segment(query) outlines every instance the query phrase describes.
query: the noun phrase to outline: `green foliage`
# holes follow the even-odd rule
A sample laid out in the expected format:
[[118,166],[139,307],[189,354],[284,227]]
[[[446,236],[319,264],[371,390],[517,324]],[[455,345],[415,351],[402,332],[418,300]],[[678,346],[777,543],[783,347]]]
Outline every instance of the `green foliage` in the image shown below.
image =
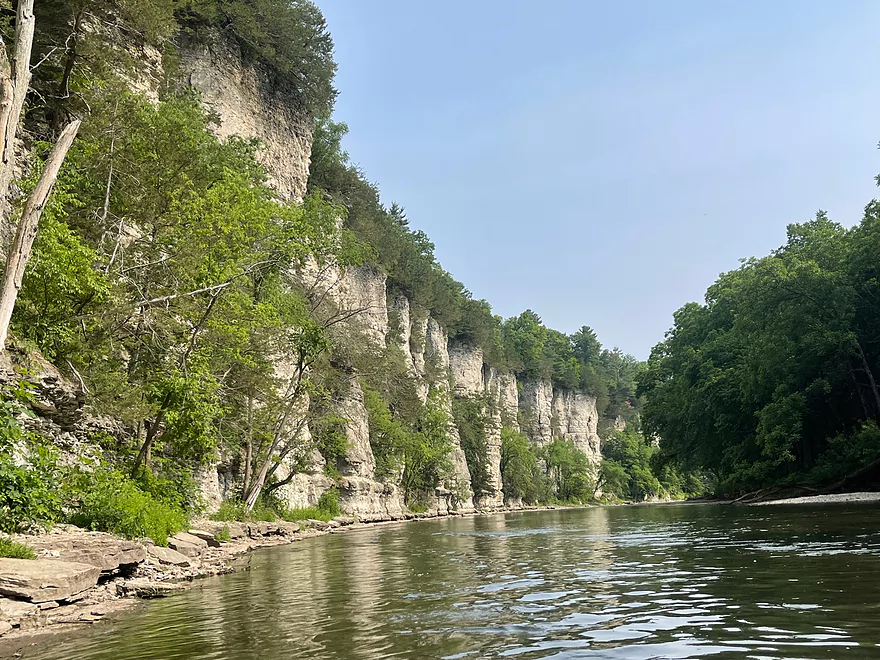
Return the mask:
[[365,404],[368,414],[371,446],[376,460],[376,478],[385,481],[399,481],[408,504],[424,502],[444,480],[449,480],[453,474],[449,456],[452,450],[452,443],[449,435],[451,420],[440,404],[438,392],[432,390],[426,404],[419,408],[417,417],[411,420],[401,420],[393,415],[386,400],[377,392],[366,386],[364,390]]
[[310,519],[313,520],[329,521],[341,514],[338,499],[338,490],[332,488],[321,495],[316,505],[310,507],[298,509],[290,509],[282,508],[279,515],[286,521],[291,522]]
[[722,275],[707,292],[704,305],[690,303],[676,312],[674,327],[654,350],[640,381],[640,391],[648,397],[644,416],[647,432],[660,437],[664,459],[683,468],[708,471],[722,492],[733,493],[777,483],[821,478],[830,482],[880,457],[872,439],[870,423],[880,415],[880,398],[876,390],[876,373],[880,364],[877,304],[877,256],[880,206],[872,201],[860,226],[847,230],[820,212],[811,222],[788,226],[788,242],[765,258],[745,260],[739,269]]
[[590,500],[594,489],[594,469],[587,456],[570,441],[555,438],[543,451],[543,457],[546,463],[547,473],[553,483],[556,498],[561,502],[572,503],[582,503]]
[[643,436],[631,427],[626,429],[615,431],[602,445],[603,464],[600,469],[599,486],[604,491],[621,499],[639,501],[660,495],[662,490],[659,480],[653,474],[650,461],[656,449],[648,443]]
[[162,413],[163,430],[156,446],[181,460],[203,463],[212,457],[216,448],[215,419],[221,414],[221,407],[217,396],[218,384],[212,377],[171,373],[148,385],[145,392],[146,401],[156,406]]
[[15,541],[7,537],[0,536],[0,557],[36,560],[36,554],[33,549],[26,545]]
[[458,431],[462,448],[466,458],[471,480],[471,489],[476,497],[492,496],[496,493],[490,481],[490,471],[487,439],[484,419],[487,405],[484,397],[458,397],[453,400],[453,415]]
[[326,462],[325,470],[328,476],[335,478],[339,477],[338,462],[344,457],[349,446],[346,431],[347,419],[337,415],[328,414],[317,418],[312,421],[310,428],[316,447]]
[[365,386],[364,391],[365,407],[368,414],[370,444],[376,462],[375,477],[379,482],[392,482],[398,480],[403,466],[405,449],[410,439],[410,432],[406,425],[393,418],[387,402],[383,398],[377,391]]
[[226,522],[245,521],[249,518],[246,509],[241,502],[233,500],[224,500],[221,504],[217,511],[210,515],[211,520]]
[[279,500],[271,495],[264,495],[260,497],[252,510],[248,512],[244,504],[239,501],[228,500],[223,502],[217,512],[211,515],[212,520],[227,522],[239,521],[244,522],[262,521],[271,522],[282,520],[289,522],[294,522],[309,519],[328,521],[340,515],[339,496],[338,490],[334,488],[327,491],[320,496],[316,505],[304,508],[288,508]]
[[501,433],[502,442],[500,466],[503,485],[503,491],[507,500],[515,500],[519,499],[528,504],[535,504],[551,500],[551,486],[540,468],[538,464],[538,458],[525,435],[509,427],[503,427]]
[[84,528],[114,533],[130,538],[149,537],[158,545],[166,545],[168,537],[188,526],[188,517],[184,510],[175,504],[163,501],[138,487],[135,482],[116,470],[108,469],[98,469],[91,472],[78,471],[71,475],[69,484],[70,500],[75,503],[75,511],[70,517],[70,522]]
[[223,543],[231,541],[231,531],[228,525],[225,525],[220,531],[215,534],[215,538],[218,542]]
[[445,480],[449,480],[452,475],[450,456],[452,445],[449,433],[452,421],[439,402],[439,395],[436,390],[430,393],[416,428],[410,433],[404,448],[404,467],[401,479],[401,485],[408,501],[419,501],[433,494],[436,488]]
[[[77,207],[80,203],[74,193],[62,183],[55,187],[43,212],[31,259],[28,264],[12,320],[13,332],[20,338],[33,341],[48,360],[56,360],[73,352],[78,346],[79,315],[90,305],[105,302],[109,295],[109,284],[103,273],[95,268],[98,261],[98,255],[61,221],[65,207]],[[26,193],[34,186],[42,170],[42,162],[38,160],[28,177],[21,185]]]
[[315,4],[308,0],[183,0],[178,3],[176,15],[183,25],[202,38],[211,38],[216,33],[235,42],[247,59],[267,66],[280,83],[292,89],[301,103],[316,116],[327,117],[331,111],[336,92],[332,85],[336,67],[333,57],[333,43],[322,14]]
[[0,393],[0,477],[0,531],[12,532],[34,525],[48,525],[58,520],[61,514],[62,499],[59,492],[61,476],[57,461],[57,452],[43,439],[24,430],[19,420],[20,416],[28,414],[22,402],[29,394],[22,384],[16,391],[7,390]]
[[599,474],[597,481],[597,490],[600,489],[607,495],[611,495],[623,499],[628,498],[631,491],[630,484],[631,478],[624,467],[617,461],[610,459],[603,459],[600,465]]

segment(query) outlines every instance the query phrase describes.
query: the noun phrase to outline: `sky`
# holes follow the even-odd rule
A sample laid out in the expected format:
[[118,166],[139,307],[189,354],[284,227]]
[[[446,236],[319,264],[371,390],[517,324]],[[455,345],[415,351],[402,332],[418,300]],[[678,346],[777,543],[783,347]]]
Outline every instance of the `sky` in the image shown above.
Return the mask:
[[846,227],[858,223],[865,205],[878,194],[874,177],[880,170],[880,38],[880,3],[875,0],[604,1],[580,0],[318,0],[336,44],[338,98],[334,118],[350,125],[344,147],[381,191],[383,202],[404,205],[412,228],[424,230],[436,245],[437,260],[478,298],[486,298],[504,318],[534,309],[548,326],[569,334],[589,324],[602,342],[644,359],[672,325],[672,313],[688,301],[700,301],[718,274],[738,267],[740,258],[765,255],[785,241],[786,224],[810,220],[820,208]]

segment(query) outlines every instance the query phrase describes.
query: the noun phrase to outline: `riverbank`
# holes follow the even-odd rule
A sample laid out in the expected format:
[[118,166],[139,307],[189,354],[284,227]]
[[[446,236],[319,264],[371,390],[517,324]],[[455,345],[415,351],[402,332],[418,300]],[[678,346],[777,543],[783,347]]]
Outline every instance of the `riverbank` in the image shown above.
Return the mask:
[[59,525],[44,533],[13,535],[12,539],[34,549],[38,559],[0,559],[0,656],[12,654],[31,638],[65,632],[107,620],[136,606],[145,599],[161,598],[194,586],[197,579],[234,572],[237,561],[256,549],[286,545],[327,534],[419,520],[577,507],[544,506],[536,507],[502,508],[463,513],[413,514],[398,520],[359,521],[353,517],[341,516],[328,522],[313,520],[294,522],[224,522],[196,520],[190,530],[171,537],[167,547],[157,546],[147,539],[129,540],[102,532],[92,532],[69,525]]
[[779,499],[748,503],[748,506],[759,506],[801,504],[822,504],[845,503],[857,503],[880,502],[880,492],[852,492],[850,493],[843,493],[784,498]]

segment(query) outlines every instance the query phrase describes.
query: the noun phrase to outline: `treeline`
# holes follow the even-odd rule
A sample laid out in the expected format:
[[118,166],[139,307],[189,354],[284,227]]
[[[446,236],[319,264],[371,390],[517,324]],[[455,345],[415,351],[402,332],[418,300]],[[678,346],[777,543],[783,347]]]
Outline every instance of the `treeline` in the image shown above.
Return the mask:
[[860,224],[848,230],[820,212],[813,221],[788,226],[788,242],[765,258],[748,260],[738,269],[723,275],[708,289],[704,304],[689,303],[675,313],[675,323],[665,340],[654,348],[640,383],[640,393],[647,397],[643,421],[649,434],[660,438],[663,461],[710,473],[719,493],[734,494],[774,485],[827,485],[852,486],[876,483],[880,449],[878,373],[880,366],[880,202],[871,201]]

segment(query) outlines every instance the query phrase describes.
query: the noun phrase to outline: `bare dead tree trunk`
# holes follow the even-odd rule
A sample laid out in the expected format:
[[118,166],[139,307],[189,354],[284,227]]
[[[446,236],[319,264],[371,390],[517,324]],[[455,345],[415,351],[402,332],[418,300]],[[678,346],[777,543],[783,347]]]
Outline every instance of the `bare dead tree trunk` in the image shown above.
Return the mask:
[[253,411],[254,399],[253,394],[248,392],[247,415],[247,432],[246,443],[245,466],[243,492],[246,493],[249,491],[253,468]]
[[9,188],[14,176],[16,161],[14,143],[31,78],[30,65],[35,23],[34,10],[34,0],[18,0],[14,51],[11,66],[4,43],[0,49],[0,107],[0,152],[0,201],[6,200]]
[[39,220],[54,185],[61,166],[81,124],[80,120],[75,120],[66,126],[50,154],[36,186],[27,199],[18,224],[14,241],[7,257],[0,295],[0,351],[4,350],[11,317],[37,232]]

